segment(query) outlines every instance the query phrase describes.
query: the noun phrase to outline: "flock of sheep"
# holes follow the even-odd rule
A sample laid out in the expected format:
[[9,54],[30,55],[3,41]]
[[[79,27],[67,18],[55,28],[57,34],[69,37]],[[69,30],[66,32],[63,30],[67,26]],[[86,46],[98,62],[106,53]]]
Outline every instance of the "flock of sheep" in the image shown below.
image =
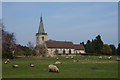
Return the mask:
[[[51,64],[48,66],[48,71],[51,72],[59,72],[59,68],[55,65]],[[6,64],[10,63],[10,60],[8,59],[3,63]],[[62,62],[57,61],[53,64],[62,64]],[[14,65],[11,67],[16,68],[20,67],[18,66],[20,65]],[[107,57],[108,60],[112,59],[112,56],[108,56],[110,57]],[[30,67],[35,67],[33,63],[32,65],[30,62]],[[99,56],[98,59],[103,59],[103,57],[101,56]],[[79,62],[79,60],[73,60],[73,62]],[[72,59],[74,59],[74,57],[73,56],[69,57]],[[70,58],[67,56],[64,58],[68,59]],[[120,58],[117,58],[117,61],[120,61]],[[56,60],[60,60],[59,59],[57,56]],[[106,57],[104,58],[106,59]]]
[[[105,58],[107,57],[104,58],[109,60],[112,59],[112,56],[108,56],[110,57]],[[104,57],[100,56],[97,58],[101,59]]]
[[[112,56],[106,57],[99,56],[98,59],[104,59],[102,58],[107,59],[109,60],[112,59]],[[116,61],[120,61],[120,58],[117,58]]]
[[[10,59],[8,59],[3,63],[6,64],[10,63]],[[14,65],[11,67],[17,68],[20,66],[18,65]],[[30,67],[35,67],[33,66],[35,65],[30,63]]]

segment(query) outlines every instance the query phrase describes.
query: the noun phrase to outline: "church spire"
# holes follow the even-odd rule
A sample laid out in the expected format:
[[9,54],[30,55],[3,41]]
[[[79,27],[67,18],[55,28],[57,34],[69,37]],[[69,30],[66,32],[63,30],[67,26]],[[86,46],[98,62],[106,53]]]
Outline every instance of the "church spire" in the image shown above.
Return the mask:
[[41,15],[40,21],[38,33],[41,34],[45,33],[44,28],[42,17]]

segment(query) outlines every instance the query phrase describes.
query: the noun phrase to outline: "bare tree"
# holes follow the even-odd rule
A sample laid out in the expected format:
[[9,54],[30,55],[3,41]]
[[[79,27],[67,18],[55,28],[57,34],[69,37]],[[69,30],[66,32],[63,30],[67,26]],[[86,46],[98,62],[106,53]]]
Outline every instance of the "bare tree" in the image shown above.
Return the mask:
[[44,44],[38,45],[35,47],[34,51],[35,51],[37,56],[39,56],[46,57],[47,55],[47,48],[45,42]]

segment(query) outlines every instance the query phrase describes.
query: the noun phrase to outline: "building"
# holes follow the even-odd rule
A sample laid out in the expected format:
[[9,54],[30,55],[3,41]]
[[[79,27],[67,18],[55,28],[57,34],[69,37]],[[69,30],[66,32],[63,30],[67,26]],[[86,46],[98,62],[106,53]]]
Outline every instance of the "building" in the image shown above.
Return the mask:
[[67,41],[59,41],[51,40],[47,40],[47,33],[45,33],[44,28],[42,17],[41,15],[41,20],[40,21],[38,33],[36,33],[36,47],[38,45],[45,44],[47,48],[48,53],[52,54],[56,54],[56,50],[58,54],[84,54],[85,53],[85,49],[83,45],[81,44],[73,44],[73,42]]

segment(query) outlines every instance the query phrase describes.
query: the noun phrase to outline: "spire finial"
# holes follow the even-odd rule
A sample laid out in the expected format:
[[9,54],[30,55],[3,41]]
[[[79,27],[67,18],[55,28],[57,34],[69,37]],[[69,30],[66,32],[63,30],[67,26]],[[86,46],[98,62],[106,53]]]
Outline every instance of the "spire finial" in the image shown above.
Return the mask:
[[42,16],[41,14],[40,22],[42,22]]

